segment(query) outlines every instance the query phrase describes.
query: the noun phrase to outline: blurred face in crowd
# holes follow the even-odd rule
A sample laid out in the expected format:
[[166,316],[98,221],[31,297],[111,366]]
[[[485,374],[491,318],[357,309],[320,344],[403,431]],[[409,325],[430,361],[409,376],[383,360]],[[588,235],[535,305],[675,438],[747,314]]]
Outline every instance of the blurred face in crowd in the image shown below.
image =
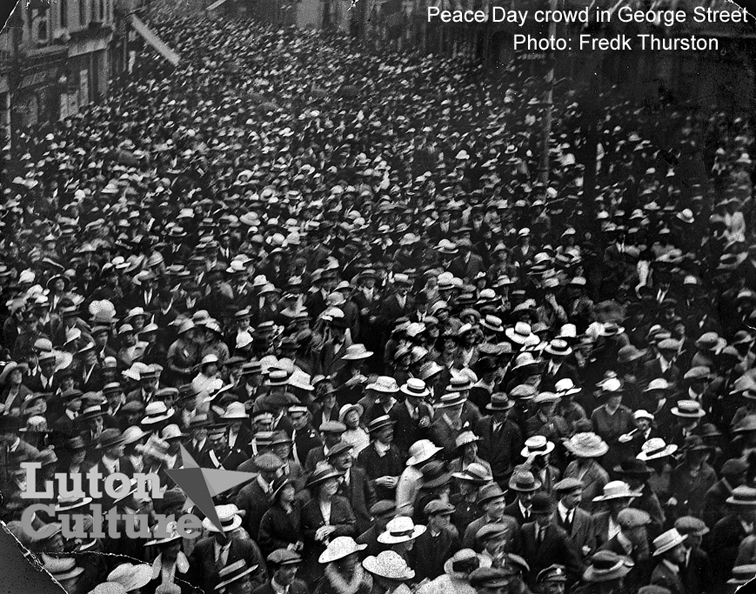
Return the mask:
[[295,430],[300,430],[304,428],[307,424],[307,417],[305,413],[297,413],[290,416],[293,426]]
[[293,582],[296,576],[299,566],[294,564],[282,565],[274,572],[274,578],[277,583],[283,586],[290,586]]
[[377,440],[385,444],[389,444],[393,441],[394,435],[394,431],[393,426],[388,426],[379,430],[376,436]]
[[500,497],[486,502],[483,506],[487,516],[492,519],[499,519],[503,514],[504,509],[506,505],[504,497]]
[[209,443],[211,448],[217,453],[221,452],[225,449],[227,444],[227,440],[225,434],[221,433],[217,433],[209,436]]

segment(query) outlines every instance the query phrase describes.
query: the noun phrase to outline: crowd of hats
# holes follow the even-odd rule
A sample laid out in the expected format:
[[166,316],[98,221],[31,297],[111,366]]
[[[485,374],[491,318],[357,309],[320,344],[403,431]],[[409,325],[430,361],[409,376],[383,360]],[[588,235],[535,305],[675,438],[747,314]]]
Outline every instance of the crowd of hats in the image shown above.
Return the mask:
[[[291,565],[325,593],[325,570],[352,558],[380,584],[406,583],[426,594],[463,583],[473,588],[540,588],[551,582],[575,588],[627,580],[645,592],[660,591],[654,568],[676,562],[681,547],[713,563],[708,592],[723,591],[756,575],[752,537],[756,499],[756,354],[756,244],[752,244],[752,123],[723,111],[692,118],[685,108],[654,116],[612,91],[596,96],[561,79],[554,89],[554,129],[549,151],[550,184],[537,183],[538,152],[532,140],[542,117],[536,98],[545,84],[511,66],[494,75],[455,60],[406,54],[382,56],[358,52],[344,39],[232,20],[191,17],[154,24],[156,32],[183,57],[176,71],[145,54],[112,100],[86,107],[63,124],[20,132],[21,158],[8,166],[0,215],[0,288],[3,298],[0,445],[1,518],[69,592],[116,594],[142,589],[163,576],[148,563],[181,541],[176,531],[149,540],[127,564],[118,542],[61,538],[61,514],[86,513],[94,503],[181,512],[187,498],[162,472],[178,462],[182,444],[204,463],[249,473],[269,488],[270,506],[293,487],[298,511],[336,482],[348,508],[370,526],[319,542],[301,532],[290,548],[275,548],[254,564],[237,559],[220,568],[210,592],[225,592]],[[113,502],[86,496],[56,499],[55,518],[37,513],[34,538],[19,523],[26,505],[23,461],[38,463],[40,477],[116,467],[125,472],[154,470],[162,476],[163,498],[137,502],[135,483]],[[563,556],[543,558],[521,543],[537,525],[558,524],[565,500],[576,499],[596,534],[582,547],[567,533]],[[256,542],[236,493],[214,499],[223,531]],[[423,560],[411,553],[440,529],[452,542],[428,580],[417,580]],[[350,499],[344,455],[368,483],[369,502]],[[583,162],[588,117],[601,143],[599,167]],[[619,554],[612,548],[620,531],[642,544],[645,555]],[[703,172],[688,156],[705,133],[712,149]],[[203,536],[216,539],[219,528],[203,517]],[[388,460],[397,461],[388,481],[376,471]],[[164,594],[185,591],[173,581],[154,588]],[[308,467],[306,453],[321,450],[321,458]]]

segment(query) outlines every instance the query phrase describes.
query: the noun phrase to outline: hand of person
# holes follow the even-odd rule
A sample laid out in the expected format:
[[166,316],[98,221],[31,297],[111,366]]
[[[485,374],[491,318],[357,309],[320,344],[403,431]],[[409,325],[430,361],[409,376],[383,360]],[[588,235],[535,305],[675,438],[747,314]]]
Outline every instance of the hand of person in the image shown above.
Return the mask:
[[671,497],[667,502],[666,505],[671,506],[673,507],[678,505],[678,502],[676,498],[675,497]]
[[619,436],[618,441],[621,443],[627,443],[631,441],[633,437],[628,434],[624,434]]
[[319,541],[324,541],[337,529],[333,526],[324,526],[319,528],[316,532],[315,539]]
[[418,426],[421,428],[425,428],[429,427],[431,423],[429,417],[422,417],[419,422]]

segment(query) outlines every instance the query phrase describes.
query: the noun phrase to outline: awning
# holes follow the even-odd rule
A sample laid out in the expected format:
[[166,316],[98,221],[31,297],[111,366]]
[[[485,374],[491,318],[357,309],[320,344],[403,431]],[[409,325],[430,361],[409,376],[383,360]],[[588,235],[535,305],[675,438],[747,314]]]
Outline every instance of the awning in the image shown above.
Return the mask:
[[134,14],[130,14],[128,18],[130,24],[136,32],[140,34],[144,40],[148,43],[162,56],[174,66],[178,64],[180,58],[178,54],[168,47],[145,23]]
[[207,11],[212,11],[218,8],[224,4],[228,0],[218,0],[206,8]]

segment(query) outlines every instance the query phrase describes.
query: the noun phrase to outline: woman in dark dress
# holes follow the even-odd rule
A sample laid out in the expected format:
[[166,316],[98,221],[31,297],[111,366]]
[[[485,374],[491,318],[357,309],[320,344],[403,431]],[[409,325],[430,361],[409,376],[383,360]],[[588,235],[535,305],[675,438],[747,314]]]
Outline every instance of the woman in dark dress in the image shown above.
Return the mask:
[[258,536],[258,543],[264,556],[268,555],[275,550],[281,548],[291,550],[298,553],[303,549],[304,544],[300,539],[301,501],[295,497],[296,491],[293,482],[286,477],[278,477],[273,483],[273,504],[265,513],[261,520]]

